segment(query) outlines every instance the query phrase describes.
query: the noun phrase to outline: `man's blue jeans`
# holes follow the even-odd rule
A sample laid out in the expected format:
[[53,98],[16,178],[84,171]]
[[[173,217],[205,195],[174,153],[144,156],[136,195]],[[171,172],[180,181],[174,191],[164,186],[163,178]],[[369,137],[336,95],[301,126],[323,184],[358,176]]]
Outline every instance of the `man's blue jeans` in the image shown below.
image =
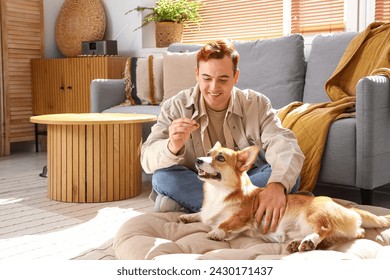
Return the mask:
[[[202,191],[203,182],[198,177],[197,173],[183,166],[175,165],[168,168],[160,169],[155,171],[152,177],[152,185],[155,191],[171,198],[191,212],[199,212],[201,208],[203,199],[203,189]],[[263,187],[266,185],[271,173],[271,168],[268,164],[263,167],[255,167],[248,171],[248,174],[252,182],[256,186]],[[299,188],[300,177],[298,177],[297,181],[291,192],[292,193],[297,192]]]

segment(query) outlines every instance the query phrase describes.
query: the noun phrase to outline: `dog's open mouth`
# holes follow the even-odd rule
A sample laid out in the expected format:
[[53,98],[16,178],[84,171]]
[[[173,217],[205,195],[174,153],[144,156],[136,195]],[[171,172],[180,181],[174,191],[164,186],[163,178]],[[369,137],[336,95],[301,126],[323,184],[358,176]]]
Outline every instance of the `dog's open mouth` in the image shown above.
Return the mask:
[[209,179],[221,180],[221,174],[217,172],[212,173],[208,173],[200,169],[198,169],[198,174],[200,178]]

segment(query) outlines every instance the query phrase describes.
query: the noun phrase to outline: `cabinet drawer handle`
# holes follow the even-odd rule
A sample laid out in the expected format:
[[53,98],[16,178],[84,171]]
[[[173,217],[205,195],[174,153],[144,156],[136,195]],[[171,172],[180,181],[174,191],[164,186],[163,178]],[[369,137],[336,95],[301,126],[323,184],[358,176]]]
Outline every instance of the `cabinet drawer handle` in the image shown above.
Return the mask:
[[60,89],[63,90],[64,90],[64,86],[60,86]]
[[72,86],[68,86],[67,89],[71,90],[72,88]]

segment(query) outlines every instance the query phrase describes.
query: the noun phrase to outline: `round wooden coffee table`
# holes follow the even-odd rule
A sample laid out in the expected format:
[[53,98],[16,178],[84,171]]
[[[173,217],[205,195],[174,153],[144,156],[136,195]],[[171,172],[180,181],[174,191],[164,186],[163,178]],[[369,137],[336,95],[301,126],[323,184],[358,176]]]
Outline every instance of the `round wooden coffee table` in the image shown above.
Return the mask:
[[140,162],[140,154],[142,142],[142,123],[154,121],[158,118],[154,115],[144,114],[91,113],[90,113],[83,114],[58,114],[34,116],[29,119],[32,123],[47,124],[47,144],[48,194],[50,199],[66,202],[105,202],[126,199],[139,195],[142,191],[142,170]]

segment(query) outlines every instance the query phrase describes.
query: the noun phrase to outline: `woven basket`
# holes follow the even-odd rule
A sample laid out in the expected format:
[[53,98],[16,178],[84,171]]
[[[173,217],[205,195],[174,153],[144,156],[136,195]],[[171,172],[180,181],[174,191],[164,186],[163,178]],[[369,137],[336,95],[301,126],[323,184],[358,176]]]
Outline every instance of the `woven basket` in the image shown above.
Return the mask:
[[167,47],[172,43],[177,43],[177,42],[181,43],[183,34],[183,23],[165,22],[156,22],[156,46],[159,47]]
[[57,46],[63,55],[67,57],[73,57],[81,54],[82,50],[82,41],[88,41],[101,40],[103,39],[106,27],[106,18],[104,8],[100,0],[65,0],[62,6],[56,22],[55,34]]

